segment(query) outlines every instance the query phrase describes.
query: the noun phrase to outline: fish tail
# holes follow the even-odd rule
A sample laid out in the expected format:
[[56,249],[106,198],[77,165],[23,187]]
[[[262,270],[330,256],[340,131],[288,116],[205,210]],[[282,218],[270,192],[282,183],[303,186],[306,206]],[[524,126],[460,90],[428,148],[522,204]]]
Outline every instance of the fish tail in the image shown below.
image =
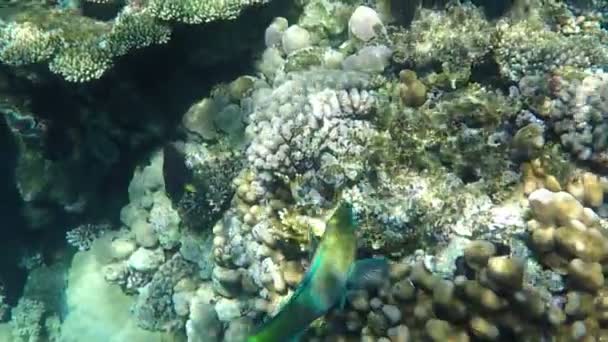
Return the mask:
[[285,342],[297,340],[308,327],[310,323],[322,315],[325,312],[315,307],[307,289],[303,289],[303,291],[299,291],[294,294],[290,301],[280,310],[278,314],[265,323],[257,332],[249,336],[247,342]]

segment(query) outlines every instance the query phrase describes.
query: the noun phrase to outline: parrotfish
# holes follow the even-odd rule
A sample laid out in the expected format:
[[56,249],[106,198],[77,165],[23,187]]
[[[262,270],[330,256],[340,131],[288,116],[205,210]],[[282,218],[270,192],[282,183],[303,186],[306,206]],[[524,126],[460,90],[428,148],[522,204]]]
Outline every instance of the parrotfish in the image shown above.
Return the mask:
[[351,205],[343,201],[338,207],[328,221],[320,242],[311,261],[311,265],[303,279],[287,302],[274,317],[261,326],[259,330],[248,338],[246,342],[273,342],[296,341],[303,335],[311,323],[338,305],[343,306],[345,301],[345,296],[348,289],[355,288],[374,279],[385,276],[388,272],[388,262],[382,258],[373,258],[356,261],[357,240],[355,234],[357,226]]

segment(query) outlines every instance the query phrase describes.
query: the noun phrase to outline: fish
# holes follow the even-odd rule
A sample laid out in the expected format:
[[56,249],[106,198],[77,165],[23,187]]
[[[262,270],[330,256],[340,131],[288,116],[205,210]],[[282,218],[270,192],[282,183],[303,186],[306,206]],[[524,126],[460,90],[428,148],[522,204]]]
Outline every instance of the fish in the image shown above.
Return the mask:
[[388,261],[383,258],[375,258],[356,260],[357,243],[356,234],[357,224],[353,211],[352,205],[343,200],[327,222],[325,231],[311,261],[311,266],[287,303],[280,309],[278,313],[247,338],[246,342],[273,342],[296,341],[304,334],[312,322],[324,315],[331,309],[337,306],[344,307],[347,290],[358,287],[362,284],[369,284],[370,279],[376,279],[388,276]]

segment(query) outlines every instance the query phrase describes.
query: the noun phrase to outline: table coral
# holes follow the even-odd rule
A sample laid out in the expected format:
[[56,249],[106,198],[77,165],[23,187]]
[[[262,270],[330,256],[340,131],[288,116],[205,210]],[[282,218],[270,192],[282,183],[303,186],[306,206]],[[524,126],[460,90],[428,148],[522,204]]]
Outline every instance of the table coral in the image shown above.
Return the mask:
[[233,19],[243,10],[248,6],[265,4],[271,0],[175,0],[150,0],[147,6],[153,16],[166,20],[174,20],[190,24],[197,24],[219,20]]
[[[105,22],[81,15],[67,8],[58,8],[39,6],[33,8],[17,7],[16,15],[0,25],[0,61],[8,65],[19,66],[41,63],[48,63],[50,70],[71,82],[84,82],[98,79],[112,66],[114,59],[136,50],[152,45],[163,44],[169,41],[172,29],[171,25],[163,21],[171,19],[194,24],[235,18],[242,10],[249,6],[265,4],[268,0],[194,1],[190,0],[174,1],[155,0],[145,3],[131,2],[124,6],[112,20]],[[112,5],[107,1],[95,1],[100,5]]]

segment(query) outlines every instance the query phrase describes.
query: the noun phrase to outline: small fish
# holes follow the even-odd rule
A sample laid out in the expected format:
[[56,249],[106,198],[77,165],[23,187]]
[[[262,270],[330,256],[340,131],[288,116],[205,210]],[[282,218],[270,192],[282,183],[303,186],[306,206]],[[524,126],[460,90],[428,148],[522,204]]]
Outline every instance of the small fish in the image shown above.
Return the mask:
[[328,222],[320,243],[313,257],[310,268],[294,293],[279,313],[269,320],[254,334],[247,338],[247,342],[273,342],[296,341],[306,330],[313,321],[327,313],[333,307],[344,304],[347,289],[353,288],[371,279],[386,276],[388,272],[388,264],[385,259],[379,258],[367,259],[355,261],[357,244],[355,232],[357,227],[351,205],[344,202],[336,210]]

